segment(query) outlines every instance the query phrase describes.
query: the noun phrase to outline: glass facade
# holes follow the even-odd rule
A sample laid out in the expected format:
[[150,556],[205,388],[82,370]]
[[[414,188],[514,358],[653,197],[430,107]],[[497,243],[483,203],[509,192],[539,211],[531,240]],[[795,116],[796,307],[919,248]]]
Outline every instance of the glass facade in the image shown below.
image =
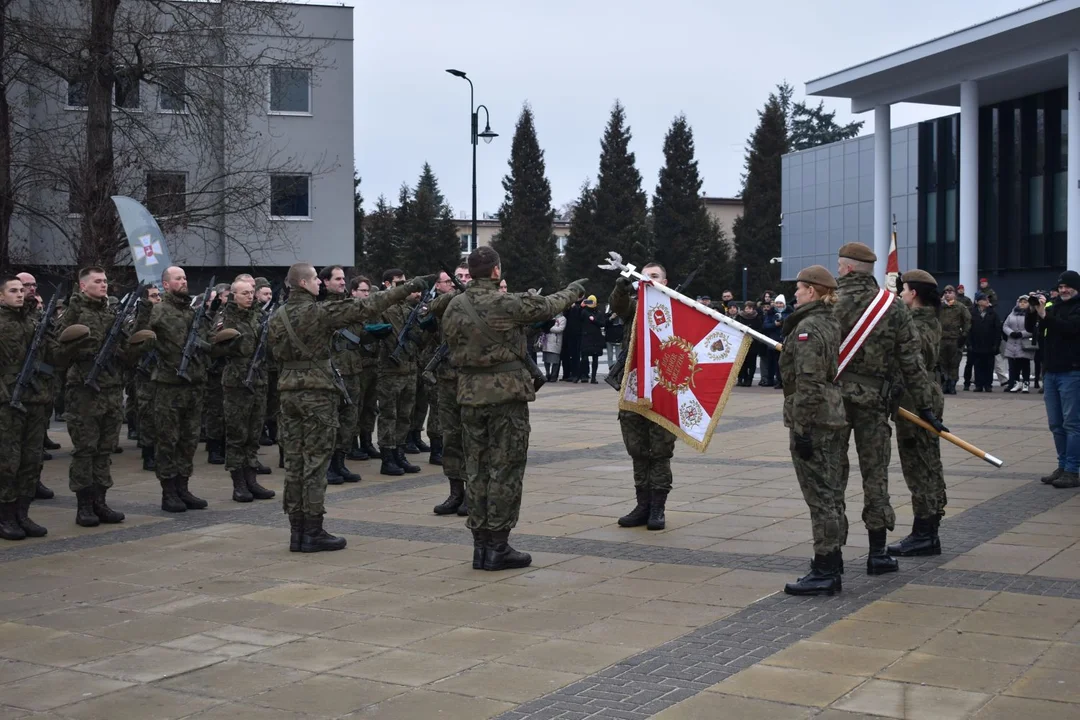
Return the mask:
[[[1063,269],[1066,249],[1067,92],[1060,89],[980,108],[979,122],[979,271]],[[919,266],[930,272],[956,273],[959,265],[959,114],[920,123],[918,137],[919,170],[918,191],[919,212],[918,245]]]

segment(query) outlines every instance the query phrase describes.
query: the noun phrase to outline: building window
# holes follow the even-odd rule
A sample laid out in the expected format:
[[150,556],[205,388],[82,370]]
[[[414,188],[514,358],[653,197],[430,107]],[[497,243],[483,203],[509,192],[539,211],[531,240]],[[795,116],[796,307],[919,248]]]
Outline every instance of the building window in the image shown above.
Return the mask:
[[569,238],[568,236],[557,236],[556,241],[557,253],[559,257],[565,256],[567,246]]
[[75,76],[67,79],[66,96],[66,107],[73,108],[83,108],[87,107],[87,82],[85,77]]
[[294,114],[309,114],[311,110],[311,71],[305,69],[283,68],[271,68],[270,75],[270,109],[271,113]]
[[270,176],[271,191],[270,204],[270,216],[277,218],[310,218],[310,175],[284,175]]
[[164,68],[160,73],[158,83],[159,87],[158,106],[160,112],[186,112],[186,73],[184,68],[180,67]]
[[114,85],[114,103],[117,108],[132,110],[140,108],[140,82],[136,73],[122,70],[116,74]]
[[155,217],[162,217],[182,214],[186,208],[186,174],[174,172],[148,172],[146,180],[146,207]]
[[464,257],[477,248],[476,247],[471,234],[460,234],[459,237],[461,252]]

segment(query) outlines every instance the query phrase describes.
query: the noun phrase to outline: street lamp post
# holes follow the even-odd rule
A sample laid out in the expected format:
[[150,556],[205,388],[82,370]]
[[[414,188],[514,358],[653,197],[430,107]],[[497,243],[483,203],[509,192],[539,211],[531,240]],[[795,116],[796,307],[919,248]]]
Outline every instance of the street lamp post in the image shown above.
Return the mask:
[[[483,138],[486,144],[499,135],[490,129],[490,117],[488,109],[484,105],[474,106],[474,91],[473,84],[464,71],[453,69],[447,69],[446,72],[452,75],[466,80],[470,86],[470,107],[471,129],[472,159],[472,212],[471,235],[472,244],[478,247],[477,208],[477,190],[476,151],[479,138]],[[485,110],[485,128],[483,132],[478,132],[478,116],[480,107]]]

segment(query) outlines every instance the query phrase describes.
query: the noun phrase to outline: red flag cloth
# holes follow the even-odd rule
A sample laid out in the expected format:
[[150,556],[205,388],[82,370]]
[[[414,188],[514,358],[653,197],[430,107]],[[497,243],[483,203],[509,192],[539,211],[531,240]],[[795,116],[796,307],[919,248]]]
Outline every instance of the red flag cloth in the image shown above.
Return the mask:
[[633,325],[619,408],[640,414],[665,428],[701,453],[706,450],[752,340],[737,324],[729,325],[662,293],[650,283],[642,282],[639,286],[638,305]]
[[896,234],[894,230],[891,236],[891,241],[889,254],[887,259],[886,274],[886,286],[890,291],[894,293],[898,292],[898,282],[900,273],[898,261],[898,256],[896,244]]

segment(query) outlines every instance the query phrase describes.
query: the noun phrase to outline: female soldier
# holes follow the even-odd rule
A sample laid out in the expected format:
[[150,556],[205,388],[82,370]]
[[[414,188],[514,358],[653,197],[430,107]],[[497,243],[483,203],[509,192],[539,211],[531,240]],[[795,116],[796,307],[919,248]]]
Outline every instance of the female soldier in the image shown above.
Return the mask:
[[832,312],[837,282],[826,268],[815,265],[802,270],[797,277],[796,310],[784,320],[783,333],[786,340],[780,358],[780,369],[784,393],[784,423],[790,430],[790,449],[798,481],[811,514],[815,555],[808,575],[785,586],[785,592],[792,595],[833,594],[841,590],[842,548],[847,536],[842,467],[846,454],[847,425],[840,390],[835,383],[841,338],[839,325]]
[[[914,520],[911,534],[899,542],[888,547],[891,556],[920,556],[939,555],[941,551],[938,529],[946,502],[946,491],[940,454],[940,440],[938,436],[911,423],[896,422],[896,433],[902,472],[912,497]],[[913,323],[918,333],[924,365],[930,373],[937,366],[942,330],[939,318],[941,304],[936,278],[923,270],[913,270],[902,274],[903,288],[901,297],[912,313]],[[938,418],[942,417],[944,402],[939,386],[934,382],[933,411]],[[901,398],[900,405],[909,410],[915,409],[910,397],[906,392]]]

